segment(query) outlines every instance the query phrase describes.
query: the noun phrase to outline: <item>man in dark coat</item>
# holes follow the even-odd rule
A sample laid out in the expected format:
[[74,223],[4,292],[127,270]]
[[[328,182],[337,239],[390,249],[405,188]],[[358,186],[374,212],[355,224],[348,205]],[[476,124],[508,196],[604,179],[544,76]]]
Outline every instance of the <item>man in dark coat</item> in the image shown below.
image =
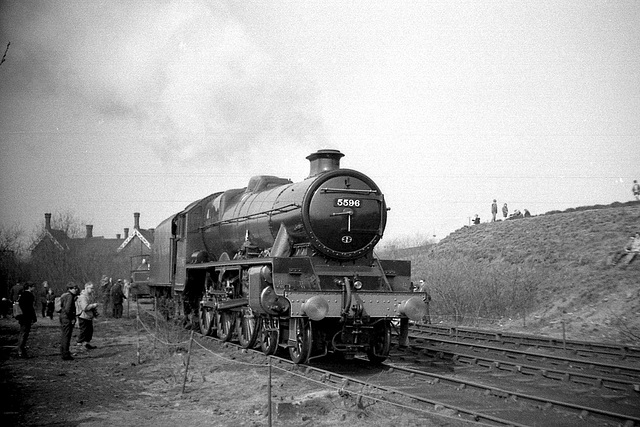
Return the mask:
[[21,283],[17,282],[10,290],[10,292],[9,297],[11,302],[17,302],[19,297],[23,290],[23,286]]
[[47,295],[49,287],[48,288],[48,283],[49,282],[45,281],[42,283],[42,287],[39,291],[38,294],[38,300],[41,307],[41,312],[43,319],[46,315],[47,303]]
[[34,305],[35,303],[35,297],[33,293],[35,286],[32,282],[27,282],[23,291],[18,298],[18,303],[23,314],[17,316],[17,319],[20,325],[20,331],[18,341],[18,357],[27,358],[26,347],[26,343],[30,334],[31,326],[33,323],[37,322],[37,318]]
[[76,321],[76,299],[79,292],[79,287],[72,282],[69,282],[67,286],[67,291],[61,297],[60,319],[61,327],[61,354],[63,360],[74,360],[69,349],[74,326]]
[[122,317],[123,309],[123,302],[126,298],[123,291],[122,280],[118,279],[116,283],[113,286],[111,290],[111,301],[113,305],[113,317],[117,319]]

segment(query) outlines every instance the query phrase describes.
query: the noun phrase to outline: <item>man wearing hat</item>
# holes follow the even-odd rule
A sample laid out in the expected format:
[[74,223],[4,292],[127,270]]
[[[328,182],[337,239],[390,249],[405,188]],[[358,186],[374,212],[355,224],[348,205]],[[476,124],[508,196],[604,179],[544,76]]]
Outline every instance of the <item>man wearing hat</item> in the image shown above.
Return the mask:
[[72,282],[67,283],[67,291],[60,298],[60,308],[61,338],[61,354],[63,360],[74,360],[69,349],[73,330],[76,320],[76,299],[80,289]]
[[126,297],[123,291],[123,283],[122,279],[118,279],[114,285],[111,290],[111,298],[113,306],[113,317],[117,319],[122,317],[123,309],[123,302]]

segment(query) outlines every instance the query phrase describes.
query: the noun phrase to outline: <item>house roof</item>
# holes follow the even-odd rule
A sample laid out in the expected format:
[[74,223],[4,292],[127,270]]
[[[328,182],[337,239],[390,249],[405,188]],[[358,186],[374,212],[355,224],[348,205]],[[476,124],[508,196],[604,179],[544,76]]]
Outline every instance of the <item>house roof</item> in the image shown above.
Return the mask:
[[140,229],[134,228],[133,232],[128,237],[117,249],[117,253],[121,251],[129,245],[132,240],[136,237],[148,248],[151,249],[151,242],[153,242],[153,233],[149,230]]
[[42,242],[45,240],[49,240],[53,243],[55,247],[61,251],[68,250],[69,248],[68,241],[70,240],[66,233],[61,230],[45,229],[41,236],[32,245],[30,249],[32,251]]
[[45,240],[50,240],[57,249],[61,251],[67,251],[73,249],[77,249],[81,248],[86,249],[96,249],[101,248],[115,252],[123,241],[123,239],[107,239],[103,237],[94,237],[86,238],[82,237],[78,238],[70,238],[63,230],[49,229],[45,229],[40,239],[35,242],[30,249],[32,251],[42,242]]

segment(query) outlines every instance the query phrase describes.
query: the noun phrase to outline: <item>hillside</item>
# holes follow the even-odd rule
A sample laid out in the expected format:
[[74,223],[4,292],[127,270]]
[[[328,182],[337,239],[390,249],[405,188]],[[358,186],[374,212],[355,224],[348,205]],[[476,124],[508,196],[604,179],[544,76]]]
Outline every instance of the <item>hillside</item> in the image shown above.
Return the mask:
[[[449,260],[462,257],[485,266],[515,266],[536,277],[532,300],[525,318],[499,319],[495,326],[562,337],[562,321],[565,321],[567,338],[576,339],[596,339],[608,341],[621,341],[636,344],[640,344],[640,256],[627,267],[610,265],[611,254],[623,248],[633,234],[640,229],[640,201],[602,206],[586,207],[521,219],[463,227],[433,246],[399,250],[381,256],[412,260],[414,279],[424,278],[436,289],[439,285],[430,280],[429,268],[437,261],[445,263]],[[437,299],[433,303],[433,311],[438,312]]]

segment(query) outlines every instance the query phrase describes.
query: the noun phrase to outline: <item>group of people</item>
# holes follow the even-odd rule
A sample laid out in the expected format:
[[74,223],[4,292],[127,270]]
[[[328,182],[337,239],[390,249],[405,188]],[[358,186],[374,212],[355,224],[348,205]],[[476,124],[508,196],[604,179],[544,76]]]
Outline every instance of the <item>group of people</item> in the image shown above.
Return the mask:
[[73,330],[77,320],[79,331],[77,338],[76,346],[90,350],[97,348],[91,342],[94,333],[93,320],[99,316],[98,309],[98,304],[95,300],[94,293],[94,285],[91,281],[86,284],[81,292],[78,286],[70,281],[67,286],[67,290],[60,298],[61,347],[61,355],[63,360],[73,360],[70,348]]
[[[86,283],[82,292],[76,283],[69,282],[66,287],[66,291],[59,298],[57,304],[55,293],[46,280],[37,293],[35,283],[29,282],[24,284],[18,283],[10,289],[9,304],[17,303],[21,311],[15,316],[19,323],[20,329],[18,340],[18,356],[22,358],[28,358],[26,344],[33,324],[37,322],[37,307],[41,309],[42,317],[53,318],[54,311],[58,310],[61,327],[61,337],[60,352],[63,360],[74,360],[70,349],[73,330],[78,323],[78,333],[76,345],[78,349],[92,350],[96,348],[91,342],[94,334],[93,322],[99,315],[95,292],[95,285],[91,282]],[[114,318],[121,318],[123,313],[123,302],[127,298],[122,280],[118,279],[114,285],[109,279],[106,283],[110,285],[101,289],[105,295],[105,310],[111,307],[111,313]]]
[[104,309],[106,313],[110,310],[112,317],[117,319],[122,317],[124,300],[128,299],[129,291],[129,281],[125,280],[119,279],[114,283],[112,278],[109,278],[105,275],[103,275],[100,282],[100,288],[102,293]]

